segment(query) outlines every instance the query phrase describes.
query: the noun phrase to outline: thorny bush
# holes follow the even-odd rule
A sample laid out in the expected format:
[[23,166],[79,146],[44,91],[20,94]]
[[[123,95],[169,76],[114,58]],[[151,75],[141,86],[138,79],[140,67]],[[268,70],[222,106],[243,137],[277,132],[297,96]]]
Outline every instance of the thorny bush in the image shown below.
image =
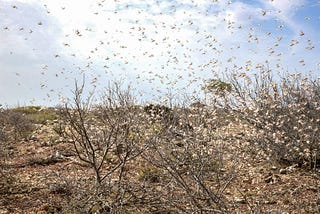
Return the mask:
[[210,213],[215,212],[226,213],[234,208],[232,202],[227,199],[225,193],[229,186],[235,178],[237,161],[233,155],[226,156],[225,145],[222,141],[218,141],[215,132],[218,122],[217,111],[209,106],[204,105],[192,108],[186,106],[169,108],[159,104],[152,104],[144,106],[135,105],[135,100],[129,89],[123,89],[118,83],[107,88],[102,95],[102,102],[98,104],[91,104],[92,98],[83,99],[83,85],[79,87],[76,83],[73,102],[67,104],[62,113],[62,123],[58,132],[69,142],[73,144],[74,151],[79,160],[86,164],[91,168],[95,178],[94,193],[88,194],[91,190],[85,191],[84,197],[78,196],[78,201],[85,202],[89,208],[82,206],[81,210],[91,210],[89,204],[98,204],[99,210],[108,213],[132,213],[132,210],[150,213]]
[[[206,106],[190,109],[185,106],[183,107],[176,107],[171,110],[175,120],[169,124],[153,123],[154,129],[148,139],[149,143],[149,149],[142,155],[151,165],[159,170],[153,176],[152,186],[158,186],[153,183],[159,183],[160,188],[159,197],[160,204],[158,206],[175,213],[226,213],[233,209],[231,202],[226,199],[225,194],[226,190],[236,176],[236,159],[232,160],[224,154],[224,144],[217,141],[215,131],[217,119],[216,110]],[[226,161],[232,164],[225,166]]]
[[62,121],[67,122],[60,125],[59,133],[73,144],[75,154],[83,163],[88,164],[94,173],[95,180],[94,191],[92,196],[95,201],[100,203],[101,209],[107,210],[111,213],[124,212],[123,207],[132,200],[130,180],[128,172],[127,165],[139,156],[144,149],[143,142],[141,142],[139,124],[136,120],[137,116],[133,109],[133,104],[134,100],[128,91],[122,89],[120,85],[115,83],[114,85],[106,89],[105,93],[102,97],[103,103],[94,105],[91,103],[92,95],[86,99],[82,99],[83,95],[84,84],[79,87],[77,84],[74,93],[74,99],[72,103],[66,105],[62,114]]
[[288,74],[275,78],[267,67],[261,67],[260,73],[249,76],[245,74],[235,74],[231,76],[232,92],[226,92],[220,100],[220,105],[236,113],[242,121],[245,121],[251,125],[253,130],[249,133],[249,137],[253,143],[253,148],[257,146],[270,158],[288,164],[295,164],[302,165],[314,168],[319,165],[320,157],[320,84],[319,79],[305,77],[300,74]]

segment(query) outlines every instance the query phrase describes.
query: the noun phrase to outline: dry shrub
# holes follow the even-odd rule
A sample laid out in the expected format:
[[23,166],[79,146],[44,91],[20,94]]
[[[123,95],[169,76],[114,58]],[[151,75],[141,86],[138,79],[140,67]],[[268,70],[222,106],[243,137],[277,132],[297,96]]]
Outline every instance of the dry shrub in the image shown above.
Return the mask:
[[66,123],[59,125],[59,132],[62,137],[66,138],[65,142],[71,142],[79,160],[91,168],[91,173],[87,172],[89,177],[95,176],[95,181],[87,182],[83,186],[85,190],[80,188],[72,197],[78,197],[72,201],[82,201],[77,206],[89,213],[93,211],[105,213],[196,213],[229,212],[233,205],[224,197],[226,190],[235,177],[235,161],[226,156],[222,142],[216,142],[214,133],[218,122],[217,111],[207,106],[191,109],[177,106],[170,108],[156,104],[144,106],[136,105],[129,88],[125,89],[116,83],[107,88],[102,94],[100,104],[91,104],[92,98],[83,99],[83,86],[76,85],[73,102],[67,104],[61,114],[61,121]]
[[[121,88],[120,84],[116,83],[106,89],[102,96],[102,103],[93,105],[91,102],[92,98],[90,95],[87,99],[83,99],[83,94],[84,84],[79,87],[76,83],[76,88],[74,92],[74,98],[73,102],[66,105],[61,119],[67,123],[60,125],[59,132],[62,137],[67,138],[65,142],[72,142],[75,153],[80,161],[91,167],[96,182],[91,183],[84,193],[83,197],[90,202],[89,205],[109,213],[125,213],[127,208],[131,204],[134,199],[133,195],[133,186],[130,181],[130,173],[127,166],[140,156],[145,147],[141,137],[142,133],[141,127],[134,106],[134,101],[128,90]],[[87,207],[82,208],[87,210]]]
[[162,122],[168,124],[169,124],[174,121],[174,116],[172,111],[169,107],[158,104],[149,104],[144,107],[144,111],[149,117],[150,122],[153,123],[158,122]]
[[231,202],[225,197],[225,193],[231,183],[236,176],[235,161],[226,156],[223,143],[216,140],[215,130],[217,122],[216,110],[210,107],[202,106],[202,107],[190,109],[186,107],[177,108],[173,108],[173,113],[176,117],[176,123],[172,123],[169,127],[163,124],[166,128],[161,128],[161,124],[153,124],[154,130],[151,129],[152,134],[148,135],[149,148],[144,154],[144,158],[153,166],[152,169],[158,173],[152,176],[157,176],[156,183],[150,182],[149,186],[154,186],[155,193],[159,198],[159,203],[152,209],[160,213],[164,210],[168,213],[223,213],[230,212],[233,208]]
[[287,74],[284,76],[275,78],[269,69],[262,67],[260,72],[252,76],[248,76],[243,74],[238,75],[234,75],[230,78],[233,88],[232,93],[227,93],[224,105],[230,110],[236,112],[242,121],[245,121],[252,125],[253,130],[248,137],[252,139],[253,144],[253,148],[258,148],[263,150],[267,157],[282,162],[290,164],[306,165],[310,167],[316,167],[320,159],[320,132],[319,128],[320,124],[320,85],[319,80],[299,74]]
[[34,127],[32,122],[29,118],[28,119],[24,113],[18,112],[13,109],[0,109],[0,140],[6,141],[9,140],[17,140],[25,138],[27,138],[31,132],[32,132]]

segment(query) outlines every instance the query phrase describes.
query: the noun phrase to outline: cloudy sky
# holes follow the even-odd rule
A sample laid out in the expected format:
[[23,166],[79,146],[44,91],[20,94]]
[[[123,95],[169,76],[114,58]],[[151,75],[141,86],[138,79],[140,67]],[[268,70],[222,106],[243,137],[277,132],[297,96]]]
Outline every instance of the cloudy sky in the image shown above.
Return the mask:
[[65,0],[20,0],[14,1],[0,0],[0,105],[56,105],[65,97],[71,97],[75,79],[80,81],[85,77],[88,90],[96,87],[98,92],[113,81],[121,81],[126,85],[130,84],[141,99],[156,99],[160,92],[164,94],[197,94],[203,81],[232,71],[247,72],[256,72],[258,65],[266,65],[278,72],[286,71],[307,73],[311,71],[317,75],[320,71],[320,0],[190,0]]

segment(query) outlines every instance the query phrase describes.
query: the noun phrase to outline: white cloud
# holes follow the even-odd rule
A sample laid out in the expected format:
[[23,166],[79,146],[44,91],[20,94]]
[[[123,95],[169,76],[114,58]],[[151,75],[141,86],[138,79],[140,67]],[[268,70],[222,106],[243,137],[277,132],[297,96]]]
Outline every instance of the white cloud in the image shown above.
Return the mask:
[[282,14],[288,17],[293,15],[298,11],[299,7],[303,6],[306,3],[305,0],[273,0],[267,1],[261,0],[261,2],[265,4],[268,9],[275,10],[275,12]]
[[[278,24],[274,20],[280,17],[292,29],[298,25],[292,21],[291,15],[300,1],[291,2],[288,9],[281,2],[274,3],[263,1],[254,5],[239,1],[232,3],[226,0],[217,2],[201,0],[161,1],[157,3],[152,0],[131,0],[98,2],[94,1],[55,1],[43,0],[20,4],[17,13],[25,13],[32,11],[32,15],[21,21],[20,16],[7,10],[12,8],[10,3],[6,2],[7,8],[0,23],[15,30],[8,32],[0,30],[2,40],[0,52],[6,58],[11,48],[15,54],[12,60],[18,60],[18,55],[27,57],[21,60],[32,65],[34,76],[38,73],[41,77],[36,86],[29,86],[37,89],[44,82],[48,85],[47,89],[62,90],[66,90],[62,85],[69,85],[72,78],[79,78],[83,72],[90,79],[100,79],[97,83],[103,86],[105,81],[112,74],[116,77],[128,78],[142,89],[149,87],[160,88],[171,87],[165,83],[179,81],[173,86],[183,88],[186,82],[209,78],[213,72],[223,72],[226,68],[241,67],[245,68],[248,61],[252,61],[252,68],[258,63],[262,63],[268,59],[276,65],[280,52],[290,60],[289,52],[293,52],[287,41],[282,40],[278,46],[273,46],[277,41],[277,37],[283,33],[289,40],[296,35],[291,35],[290,30],[284,31],[276,30]],[[6,68],[22,72],[21,68],[13,66],[6,62],[2,62]],[[49,66],[46,77],[40,75],[45,65]],[[18,29],[20,25],[27,29],[22,33]],[[34,30],[31,37],[27,32],[29,28]],[[282,14],[273,11],[283,9]],[[28,41],[23,40],[25,35],[29,36]],[[282,58],[284,65],[289,61]],[[149,85],[146,80],[154,79]],[[141,81],[134,78],[137,76],[141,77]],[[61,57],[55,58],[56,53]],[[30,51],[33,47],[37,51]],[[59,78],[53,77],[57,73]],[[272,31],[267,36],[267,31]],[[59,87],[52,86],[56,83]],[[38,26],[40,20],[42,25]]]

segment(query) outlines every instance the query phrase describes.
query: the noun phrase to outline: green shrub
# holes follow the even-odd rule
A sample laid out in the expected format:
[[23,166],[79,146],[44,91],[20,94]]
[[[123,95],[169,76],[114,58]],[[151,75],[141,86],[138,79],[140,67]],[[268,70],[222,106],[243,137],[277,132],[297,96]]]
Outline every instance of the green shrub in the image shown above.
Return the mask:
[[52,121],[58,118],[58,114],[56,112],[53,108],[43,108],[39,106],[27,106],[25,107],[19,107],[12,109],[12,111],[23,114],[24,115],[29,119],[38,124],[46,124],[48,121]]

